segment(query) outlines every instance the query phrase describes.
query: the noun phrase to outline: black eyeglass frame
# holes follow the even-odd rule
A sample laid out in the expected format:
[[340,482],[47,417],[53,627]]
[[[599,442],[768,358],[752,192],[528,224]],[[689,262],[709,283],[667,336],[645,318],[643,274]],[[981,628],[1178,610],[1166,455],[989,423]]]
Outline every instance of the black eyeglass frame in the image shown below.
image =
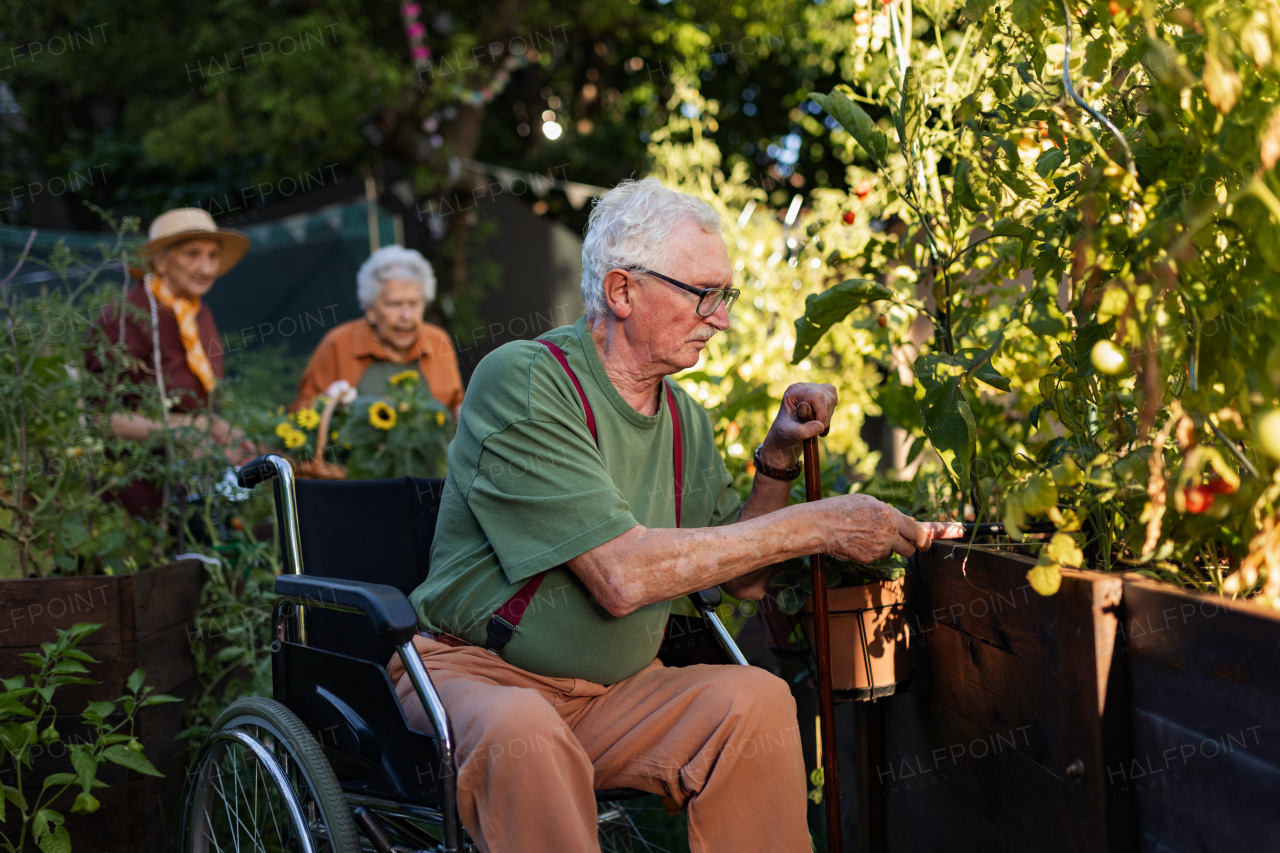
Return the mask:
[[643,273],[654,276],[664,281],[699,297],[699,302],[695,312],[702,317],[711,317],[720,306],[720,302],[716,302],[714,306],[710,311],[703,313],[702,306],[707,296],[714,294],[720,296],[720,301],[726,303],[726,313],[730,311],[741,293],[740,289],[734,288],[698,288],[644,267],[634,266],[626,268],[630,271]]

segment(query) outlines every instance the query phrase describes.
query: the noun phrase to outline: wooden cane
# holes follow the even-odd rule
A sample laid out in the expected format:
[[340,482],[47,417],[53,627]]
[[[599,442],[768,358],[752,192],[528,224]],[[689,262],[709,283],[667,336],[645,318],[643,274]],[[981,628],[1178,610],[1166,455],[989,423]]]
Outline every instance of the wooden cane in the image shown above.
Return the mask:
[[[810,557],[812,575],[814,631],[813,650],[817,663],[817,680],[819,693],[824,784],[824,797],[828,830],[828,853],[842,853],[842,844],[835,730],[834,723],[834,700],[832,682],[825,555],[818,552]],[[821,476],[817,436],[803,441],[803,456],[806,492],[806,502],[821,500]],[[801,403],[797,408],[797,419],[803,423],[815,419],[809,403]]]

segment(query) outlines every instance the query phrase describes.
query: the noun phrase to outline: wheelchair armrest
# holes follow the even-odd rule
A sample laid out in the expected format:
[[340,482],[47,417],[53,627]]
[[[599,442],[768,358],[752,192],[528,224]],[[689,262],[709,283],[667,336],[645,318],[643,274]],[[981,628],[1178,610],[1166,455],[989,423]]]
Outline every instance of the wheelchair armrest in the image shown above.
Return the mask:
[[315,606],[336,605],[360,610],[369,617],[379,637],[395,646],[410,642],[418,629],[417,615],[407,598],[400,590],[388,585],[302,575],[283,574],[276,578],[275,593],[303,599],[303,605],[313,602]]

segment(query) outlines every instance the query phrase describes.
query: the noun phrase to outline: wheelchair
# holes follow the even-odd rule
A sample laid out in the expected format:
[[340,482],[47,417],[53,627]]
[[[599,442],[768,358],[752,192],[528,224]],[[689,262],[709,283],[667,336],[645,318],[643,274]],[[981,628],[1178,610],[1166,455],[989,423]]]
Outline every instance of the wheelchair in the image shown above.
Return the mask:
[[[343,482],[295,480],[288,460],[268,454],[243,465],[237,477],[243,489],[273,480],[277,526],[287,569],[276,581],[271,633],[272,697],[240,698],[221,713],[192,760],[183,795],[178,831],[179,849],[188,853],[287,851],[291,853],[471,853],[477,849],[461,826],[456,808],[454,740],[448,715],[411,641],[419,627],[407,595],[425,578],[445,480],[408,478]],[[661,656],[666,665],[747,662],[714,611],[721,599],[715,587],[691,596],[701,617],[672,615]],[[653,837],[631,803],[649,794],[629,789],[597,791],[599,836],[603,851],[664,851],[668,842]],[[384,667],[398,654],[432,725],[428,733],[410,728]]]

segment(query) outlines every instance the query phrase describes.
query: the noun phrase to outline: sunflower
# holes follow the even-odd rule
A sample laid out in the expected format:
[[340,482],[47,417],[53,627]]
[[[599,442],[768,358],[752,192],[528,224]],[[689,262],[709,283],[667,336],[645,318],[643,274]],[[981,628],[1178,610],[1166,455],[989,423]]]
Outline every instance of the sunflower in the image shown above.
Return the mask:
[[369,421],[371,425],[377,428],[385,430],[389,430],[395,426],[397,418],[395,411],[388,405],[385,402],[379,401],[372,404],[369,409]]
[[445,422],[445,414],[442,412],[437,412],[436,417],[436,423],[442,426]]
[[278,437],[285,438],[290,433],[295,431],[293,426],[286,421],[278,424],[275,429],[275,433]]
[[402,383],[406,386],[416,384],[419,377],[419,371],[410,369],[401,372],[389,378],[389,382],[394,385],[401,385]]
[[291,449],[301,446],[306,443],[306,434],[300,431],[291,428],[288,434],[283,436],[286,448]]
[[320,415],[313,409],[303,409],[296,414],[296,421],[299,426],[306,430],[312,430],[316,428],[320,421]]

